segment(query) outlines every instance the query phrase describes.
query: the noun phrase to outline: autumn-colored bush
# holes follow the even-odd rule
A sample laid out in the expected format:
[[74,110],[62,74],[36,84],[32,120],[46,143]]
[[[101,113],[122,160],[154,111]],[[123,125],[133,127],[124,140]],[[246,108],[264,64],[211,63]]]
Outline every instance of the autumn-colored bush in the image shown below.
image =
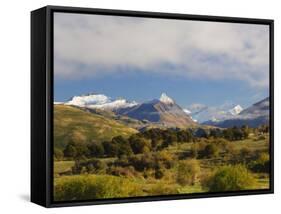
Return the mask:
[[189,160],[180,161],[178,165],[177,172],[177,182],[181,185],[194,185],[198,176],[200,172],[200,166],[197,160],[193,159]]

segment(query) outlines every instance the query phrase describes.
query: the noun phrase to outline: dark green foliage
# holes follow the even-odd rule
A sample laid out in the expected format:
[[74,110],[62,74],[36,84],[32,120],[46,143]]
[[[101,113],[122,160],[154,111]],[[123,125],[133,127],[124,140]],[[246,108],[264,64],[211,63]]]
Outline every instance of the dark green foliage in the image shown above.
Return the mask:
[[162,168],[158,168],[160,169],[156,169],[155,172],[155,178],[158,179],[162,179],[163,178],[165,174],[165,170]]
[[68,144],[64,150],[63,152],[65,157],[72,158],[76,157],[77,153],[76,147],[74,145],[70,144]]
[[253,161],[249,164],[249,168],[254,172],[261,173],[268,173],[270,168],[270,158],[268,154],[266,153],[261,153],[255,161]]
[[151,144],[148,140],[144,138],[139,136],[140,135],[133,135],[129,138],[129,142],[132,149],[135,154],[144,153],[149,152],[151,149]]
[[154,169],[158,166],[156,166],[155,156],[150,154],[144,154],[146,155],[138,156],[133,156],[129,158],[129,164],[133,166],[137,171],[144,171],[146,169]]
[[203,138],[207,138],[208,137],[208,133],[207,130],[206,130],[202,128],[197,128],[199,129],[195,130],[194,134],[196,137]]
[[72,173],[75,174],[92,173],[106,172],[104,171],[107,169],[107,165],[105,162],[98,159],[92,158],[93,159],[83,160],[76,160],[75,163],[74,167],[72,169]]
[[210,158],[214,157],[217,157],[219,153],[219,149],[218,146],[213,143],[209,143],[209,145],[208,143],[202,151],[200,151],[201,158],[202,157]]
[[179,130],[177,133],[177,142],[191,142],[193,140],[193,136],[191,131],[189,130]]
[[72,141],[70,142],[69,142],[63,152],[65,157],[73,159],[82,159],[89,155],[90,152],[86,144],[84,143],[77,143]]
[[97,142],[90,142],[92,143],[88,145],[89,152],[89,156],[92,157],[103,157],[104,153],[104,148],[102,144]]
[[112,144],[116,145],[117,149],[117,153],[118,157],[123,156],[127,156],[132,154],[132,150],[128,140],[121,136],[116,136],[118,137],[114,137],[111,142]]
[[113,175],[116,176],[130,177],[132,178],[137,176],[137,174],[135,170],[132,166],[127,167],[123,167],[117,166],[116,167],[112,166],[107,169],[107,174]]
[[229,140],[234,141],[240,140],[247,139],[249,135],[249,128],[247,126],[243,126],[240,128],[239,128],[235,126],[232,128],[230,128],[223,130],[223,136],[224,138]]
[[111,141],[104,141],[103,143],[102,141],[103,148],[104,146],[104,151],[106,156],[111,157],[117,156],[118,152],[118,148],[116,144],[112,144]]
[[175,165],[176,161],[173,155],[165,151],[160,151],[162,152],[151,154],[153,153],[149,153],[141,155],[136,155],[130,156],[126,158],[124,157],[120,158],[114,162],[114,165],[120,167],[134,167],[134,169],[140,172],[142,172],[146,170],[159,170],[159,174],[163,169],[169,169],[173,167]]
[[223,133],[221,129],[211,129],[209,135],[209,137],[220,138],[223,136]]

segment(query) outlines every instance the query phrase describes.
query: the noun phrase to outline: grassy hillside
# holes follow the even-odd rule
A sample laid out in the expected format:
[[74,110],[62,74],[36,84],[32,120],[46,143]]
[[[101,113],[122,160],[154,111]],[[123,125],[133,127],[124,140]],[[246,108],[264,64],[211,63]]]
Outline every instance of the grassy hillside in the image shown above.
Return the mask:
[[78,142],[88,142],[92,140],[99,141],[107,140],[111,140],[113,136],[121,135],[127,137],[132,134],[137,132],[134,128],[129,128],[122,124],[110,119],[103,116],[92,113],[86,112],[71,106],[59,105],[54,105],[54,143],[55,147],[59,148],[63,148],[68,142],[72,140]]

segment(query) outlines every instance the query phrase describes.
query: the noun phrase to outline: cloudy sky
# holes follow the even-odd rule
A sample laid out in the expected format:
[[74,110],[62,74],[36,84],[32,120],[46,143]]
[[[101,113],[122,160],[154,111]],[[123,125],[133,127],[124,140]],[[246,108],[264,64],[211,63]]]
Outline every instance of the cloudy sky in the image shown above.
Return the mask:
[[139,102],[159,97],[161,92],[165,92],[184,107],[194,103],[202,103],[208,105],[221,105],[227,102],[237,103],[245,107],[269,95],[269,27],[265,25],[227,23],[161,19],[93,15],[62,13],[55,13],[54,20],[54,66],[55,84],[54,89],[56,101],[64,101],[72,96],[90,92],[103,93],[113,98],[122,97]]

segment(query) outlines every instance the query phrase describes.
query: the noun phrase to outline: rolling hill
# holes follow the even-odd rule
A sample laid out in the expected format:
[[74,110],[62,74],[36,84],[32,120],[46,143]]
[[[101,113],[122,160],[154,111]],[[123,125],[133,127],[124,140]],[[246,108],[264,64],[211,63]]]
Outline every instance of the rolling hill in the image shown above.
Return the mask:
[[54,105],[54,146],[58,148],[64,148],[69,141],[75,141],[83,143],[89,142],[93,140],[98,141],[110,140],[113,136],[121,135],[126,137],[132,134],[137,132],[135,129],[127,127],[124,125],[118,122],[100,115],[93,113],[87,112],[72,106],[62,105]]

